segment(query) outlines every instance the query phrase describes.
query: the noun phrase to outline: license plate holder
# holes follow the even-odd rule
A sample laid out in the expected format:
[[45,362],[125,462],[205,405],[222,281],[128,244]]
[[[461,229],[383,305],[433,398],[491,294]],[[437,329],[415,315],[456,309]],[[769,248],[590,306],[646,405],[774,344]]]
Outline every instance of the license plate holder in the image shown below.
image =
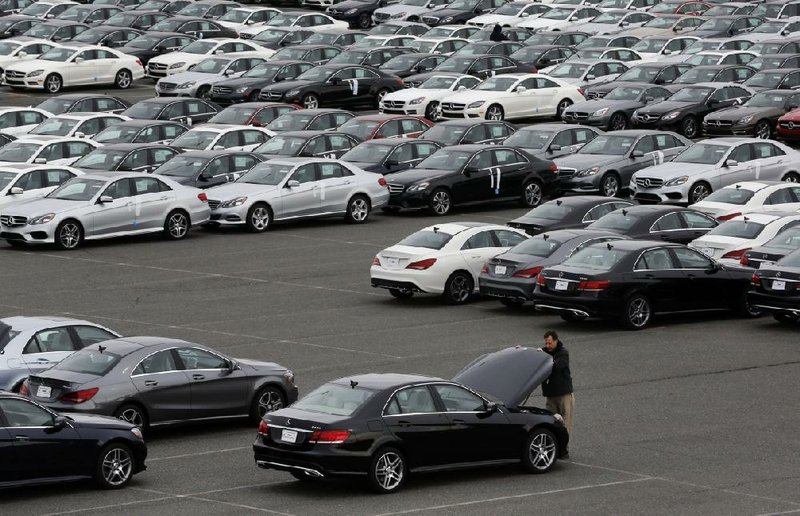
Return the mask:
[[507,271],[507,267],[502,265],[499,265],[495,266],[495,274],[500,275],[505,275]]
[[37,387],[36,395],[37,397],[44,398],[50,398],[52,393],[52,388],[49,386],[41,385]]
[[281,436],[281,441],[294,444],[297,440],[298,432],[294,430],[282,429]]
[[787,290],[786,289],[786,282],[782,280],[773,280],[772,283],[772,287],[771,285],[772,290],[783,291]]
[[561,280],[557,280],[554,287],[555,290],[565,291],[568,290],[569,283],[570,282]]
[[393,257],[388,257],[386,258],[388,266],[398,266],[399,264],[399,258]]

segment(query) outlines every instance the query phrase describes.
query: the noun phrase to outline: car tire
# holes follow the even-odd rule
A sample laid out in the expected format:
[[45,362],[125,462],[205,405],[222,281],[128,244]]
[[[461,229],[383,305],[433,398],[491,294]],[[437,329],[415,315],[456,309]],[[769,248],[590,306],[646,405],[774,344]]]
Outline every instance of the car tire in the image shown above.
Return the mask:
[[132,424],[140,428],[144,432],[149,429],[149,420],[146,412],[140,405],[132,403],[126,403],[119,407],[114,413],[114,417]]
[[556,120],[562,120],[564,111],[568,108],[573,104],[572,100],[568,99],[562,99],[558,104],[556,108]]
[[744,289],[738,301],[737,311],[740,316],[747,318],[758,318],[763,315],[763,311],[755,307],[749,302],[748,291],[750,289]]
[[210,98],[210,90],[211,90],[210,86],[202,86],[200,87],[199,87],[196,93],[196,98],[202,99],[206,99],[206,100]]
[[772,128],[768,120],[760,120],[755,127],[754,137],[760,139],[772,139]]
[[371,16],[367,13],[363,13],[358,16],[356,23],[357,28],[364,29],[368,29],[371,25]]
[[303,108],[308,109],[315,109],[319,108],[319,98],[314,94],[308,94],[303,97],[302,102]]
[[181,240],[187,237],[191,227],[191,223],[188,214],[182,210],[173,210],[166,217],[164,225],[164,234],[167,239],[172,240]]
[[504,111],[502,106],[498,104],[491,104],[487,109],[485,113],[485,120],[500,121],[504,120]]
[[800,182],[800,176],[798,173],[794,172],[790,172],[783,176],[782,181],[789,182],[797,183]]
[[523,306],[525,302],[523,299],[515,298],[501,298],[500,301],[504,306],[511,308],[517,308]]
[[99,454],[95,468],[94,478],[99,487],[110,490],[123,488],[127,485],[133,476],[134,458],[133,454],[129,447],[119,442],[113,442],[103,448]]
[[450,192],[446,189],[442,188],[438,188],[431,193],[428,209],[431,214],[439,216],[443,216],[449,214],[452,208],[452,198]]
[[407,469],[405,459],[403,455],[398,449],[391,447],[385,447],[380,449],[374,454],[370,463],[368,474],[368,483],[371,489],[380,494],[387,494],[398,491],[404,483],[407,475]]
[[362,224],[368,221],[371,208],[369,198],[363,195],[354,195],[347,203],[345,219],[348,223],[355,224]]
[[614,198],[620,195],[622,188],[621,181],[616,172],[607,172],[602,178],[600,184],[600,191],[601,195]]
[[624,113],[617,112],[612,115],[609,121],[608,128],[609,131],[613,131],[624,130],[628,128],[628,120]]
[[384,89],[379,90],[376,94],[375,101],[375,106],[373,106],[377,109],[379,107],[382,100],[390,91],[389,90],[384,88]]
[[778,322],[785,325],[793,325],[797,323],[798,319],[786,314],[777,313],[773,314],[773,318]]
[[540,205],[544,197],[544,193],[543,188],[540,182],[534,180],[527,182],[523,185],[521,201],[522,206],[529,208],[534,208]]
[[268,230],[272,221],[272,212],[269,206],[264,203],[256,203],[247,212],[246,226],[249,231],[255,233],[261,233]]
[[557,460],[558,450],[558,444],[555,435],[548,429],[543,427],[533,428],[528,437],[522,455],[522,465],[528,473],[541,474],[548,472],[555,464]]
[[689,191],[688,198],[689,205],[694,204],[708,197],[712,192],[711,186],[707,183],[703,182],[700,182],[693,184]]
[[440,118],[439,106],[439,102],[435,101],[431,101],[428,105],[425,112],[425,117],[429,120],[433,122],[437,122]]
[[699,126],[696,118],[690,115],[686,117],[681,121],[680,128],[680,133],[687,138],[691,139],[697,137],[699,133]]
[[286,398],[283,392],[278,387],[271,385],[262,387],[258,390],[252,401],[249,416],[251,422],[257,424],[261,421],[265,414],[286,407]]
[[48,93],[53,94],[59,93],[63,87],[63,78],[58,74],[54,73],[48,75],[45,79],[44,86],[45,84],[45,89]]
[[398,299],[409,299],[414,296],[414,292],[409,289],[392,288],[388,289],[391,296]]
[[472,295],[474,290],[474,281],[471,275],[465,271],[456,271],[450,275],[445,284],[443,295],[449,304],[458,305],[467,303]]
[[128,69],[123,69],[118,71],[115,77],[114,82],[115,87],[119,89],[126,89],[130,88],[133,82],[132,74]]
[[62,250],[73,250],[79,247],[83,241],[84,233],[83,229],[80,223],[73,219],[69,219],[60,223],[57,227],[54,236],[55,243],[58,248]]
[[640,330],[646,328],[652,319],[652,306],[649,299],[645,296],[636,292],[628,298],[624,304],[621,316],[621,322],[626,328],[634,330]]

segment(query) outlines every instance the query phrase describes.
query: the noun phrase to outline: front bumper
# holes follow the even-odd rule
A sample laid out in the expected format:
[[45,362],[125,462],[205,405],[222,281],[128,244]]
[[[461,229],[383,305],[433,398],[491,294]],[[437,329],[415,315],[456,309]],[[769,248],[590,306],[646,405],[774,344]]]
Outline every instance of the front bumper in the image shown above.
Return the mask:
[[10,241],[22,242],[28,244],[53,244],[55,241],[54,234],[55,236],[56,225],[50,223],[39,225],[28,225],[17,227],[0,226],[0,239],[4,239]]
[[480,295],[492,297],[512,299],[518,299],[531,301],[535,287],[535,278],[530,279],[505,277],[501,278],[492,277],[485,274],[481,274],[478,279]]
[[212,87],[212,90],[210,100],[220,105],[230,105],[249,101],[247,96],[247,92],[239,94],[240,93],[231,93],[225,94],[219,93],[215,93]]
[[19,88],[39,89],[44,90],[44,86],[45,74],[35,77],[30,77],[24,76],[20,77],[14,76],[9,76],[8,71],[4,75],[4,84],[12,87]]
[[217,208],[211,210],[209,222],[219,225],[242,225],[246,223],[246,218],[249,207],[246,205],[229,208]]
[[574,112],[570,113],[569,112],[564,114],[563,119],[565,123],[574,123],[592,126],[595,127],[607,128],[609,124],[610,118],[607,116],[597,116],[597,117],[583,113]]
[[600,190],[599,183],[602,176],[602,172],[589,176],[579,176],[563,177],[559,178],[558,189],[563,192],[588,193],[599,192]]
[[430,203],[429,197],[431,192],[425,191],[417,191],[411,192],[405,191],[398,194],[390,194],[387,205],[391,207],[412,209],[428,207]]
[[777,127],[777,137],[780,139],[793,141],[800,140],[800,122],[780,122]]
[[646,188],[638,186],[635,182],[631,181],[628,188],[633,199],[643,204],[655,204],[659,203],[670,204],[684,204],[688,203],[688,183],[681,185],[669,187]]
[[390,101],[381,103],[379,107],[379,112],[387,114],[417,115],[424,116],[426,111],[427,103],[416,104],[412,105],[404,101]]
[[665,120],[660,117],[653,120],[648,119],[644,119],[638,116],[634,116],[630,119],[635,128],[648,129],[653,129],[670,131],[675,132],[679,132],[680,124],[680,118]]
[[704,121],[702,126],[704,134],[710,136],[722,136],[726,135],[743,136],[753,136],[755,133],[755,124],[748,124],[728,123],[722,120],[723,124],[711,123]]
[[486,110],[490,104],[486,103],[481,106],[476,108],[448,109],[443,105],[441,113],[443,119],[457,119],[484,118],[485,116]]

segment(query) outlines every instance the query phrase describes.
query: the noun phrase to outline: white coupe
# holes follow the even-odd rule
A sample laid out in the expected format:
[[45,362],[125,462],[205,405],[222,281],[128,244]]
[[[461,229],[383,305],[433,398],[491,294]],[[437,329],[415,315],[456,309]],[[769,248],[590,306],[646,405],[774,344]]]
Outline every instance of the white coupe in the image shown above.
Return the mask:
[[41,165],[37,164],[15,163],[0,166],[0,208],[9,204],[45,196],[66,181],[84,173],[80,170],[65,166]]
[[217,39],[201,39],[188,44],[179,51],[172,52],[154,57],[148,62],[146,75],[155,80],[171,75],[186,72],[190,67],[199,63],[210,56],[246,52],[257,52],[266,59],[272,56],[276,51],[264,48],[256,44],[236,39],[221,38]]
[[797,212],[800,208],[800,185],[794,182],[778,181],[746,181],[721,188],[704,199],[692,205],[692,209],[700,211],[716,218],[720,221],[725,221],[741,215],[757,211],[786,212]]
[[91,138],[101,131],[110,126],[121,122],[130,120],[130,118],[125,116],[109,113],[70,113],[55,116],[44,121],[30,130],[27,134],[31,135],[72,136],[79,138]]
[[787,214],[783,212],[763,212],[737,216],[721,224],[704,235],[690,242],[689,246],[723,263],[738,265],[745,252],[754,247],[762,246],[783,230],[800,225],[800,214]]
[[478,277],[485,263],[490,259],[527,239],[528,235],[522,231],[500,225],[469,222],[439,224],[422,229],[377,254],[370,269],[372,287],[387,289],[395,298],[410,298],[416,293],[441,294],[449,303],[460,304],[467,302],[471,295],[478,292]]
[[236,8],[229,11],[216,21],[226,27],[231,28],[239,32],[251,26],[255,26],[262,25],[277,15],[282,11],[271,7],[247,6],[246,7]]
[[575,25],[588,22],[602,13],[596,8],[585,6],[554,6],[552,9],[537,17],[520,22],[517,26],[528,29],[535,32],[542,31],[565,30]]
[[469,90],[477,86],[481,81],[472,75],[434,75],[422,83],[419,87],[405,88],[386,94],[380,103],[379,112],[390,114],[422,115],[435,122],[441,118],[440,102],[444,98],[451,95],[455,92]]
[[4,71],[8,66],[25,61],[35,59],[43,53],[51,49],[61,45],[45,40],[17,40],[7,39],[0,42],[0,84],[4,84]]

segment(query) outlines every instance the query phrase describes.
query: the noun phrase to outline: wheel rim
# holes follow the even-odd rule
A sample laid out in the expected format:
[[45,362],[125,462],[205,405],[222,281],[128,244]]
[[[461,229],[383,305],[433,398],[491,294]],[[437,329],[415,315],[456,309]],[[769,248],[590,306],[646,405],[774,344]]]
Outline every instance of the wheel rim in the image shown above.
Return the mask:
[[402,481],[404,475],[403,460],[396,452],[387,452],[380,456],[377,461],[375,471],[377,483],[385,490],[389,491],[398,487]]
[[135,408],[130,407],[125,409],[118,415],[118,419],[125,421],[134,425],[138,427],[142,427],[144,422],[143,417],[139,410]]
[[615,115],[612,119],[611,126],[611,130],[624,130],[626,125],[625,118],[621,115]]
[[499,107],[495,106],[491,106],[487,111],[487,119],[492,120],[502,120],[502,113]]
[[377,93],[377,102],[380,103],[386,95],[388,93],[386,90],[382,90]]
[[103,477],[108,484],[114,486],[119,486],[125,483],[131,475],[132,465],[132,460],[129,453],[121,448],[113,448],[106,453],[103,459],[102,466],[102,471]]
[[530,461],[533,467],[539,470],[545,470],[553,464],[556,454],[556,444],[552,436],[546,433],[539,433],[531,441],[529,452]]
[[312,95],[308,95],[305,99],[303,103],[305,108],[308,109],[314,109],[318,108],[318,101],[316,97]]
[[352,219],[358,221],[362,221],[366,220],[368,213],[368,206],[366,201],[362,198],[358,198],[351,202],[351,210],[350,210]]
[[537,206],[541,202],[542,196],[542,192],[541,188],[538,183],[529,183],[525,188],[525,201],[528,206]]
[[57,76],[52,76],[47,80],[48,90],[51,92],[56,92],[60,89],[61,83],[60,85],[60,81]]
[[253,212],[251,218],[251,222],[254,228],[258,230],[263,230],[268,226],[269,222],[269,211],[264,207],[257,207]]
[[131,83],[131,79],[130,75],[126,72],[119,72],[118,77],[117,83],[119,88],[125,89],[129,87]]
[[428,107],[428,113],[427,113],[429,120],[433,121],[435,122],[439,120],[441,111],[438,102],[431,102]]
[[642,327],[648,323],[650,316],[650,307],[646,300],[642,298],[637,298],[632,300],[629,306],[628,313],[629,322],[636,327]]
[[691,138],[695,136],[696,130],[696,125],[693,119],[689,118],[684,123],[684,134],[687,138]]
[[362,28],[366,28],[369,27],[370,21],[369,17],[367,15],[363,14],[362,14],[359,19],[361,19],[359,23]]
[[557,109],[557,113],[559,117],[563,117],[563,113],[571,104],[571,102],[567,100],[563,100],[558,106]]
[[259,417],[263,417],[267,413],[283,408],[284,404],[281,395],[277,392],[273,390],[266,390],[260,397],[258,401],[258,413]]
[[444,215],[449,211],[450,207],[450,201],[449,196],[446,192],[440,191],[434,194],[433,199],[433,206],[434,212],[440,215]]
[[614,197],[617,195],[619,188],[619,184],[615,176],[608,176],[603,183],[603,194],[608,197]]
[[783,181],[788,182],[793,182],[797,183],[798,181],[798,176],[794,174],[788,174],[783,180]]
[[770,127],[767,123],[761,122],[758,126],[756,130],[756,138],[763,139],[769,139],[771,131],[770,132]]
[[467,277],[463,275],[457,275],[451,280],[450,293],[453,300],[460,302],[465,301],[469,296],[471,292],[470,291],[469,282]]
[[706,198],[709,194],[708,189],[703,185],[698,185],[693,188],[692,193],[693,204],[694,203],[698,202]]
[[59,240],[64,248],[71,249],[78,245],[80,238],[80,230],[77,224],[71,223],[63,225],[59,234]]
[[186,234],[188,230],[188,222],[185,216],[180,213],[176,213],[171,216],[168,223],[169,232],[172,237],[176,239],[183,238]]

